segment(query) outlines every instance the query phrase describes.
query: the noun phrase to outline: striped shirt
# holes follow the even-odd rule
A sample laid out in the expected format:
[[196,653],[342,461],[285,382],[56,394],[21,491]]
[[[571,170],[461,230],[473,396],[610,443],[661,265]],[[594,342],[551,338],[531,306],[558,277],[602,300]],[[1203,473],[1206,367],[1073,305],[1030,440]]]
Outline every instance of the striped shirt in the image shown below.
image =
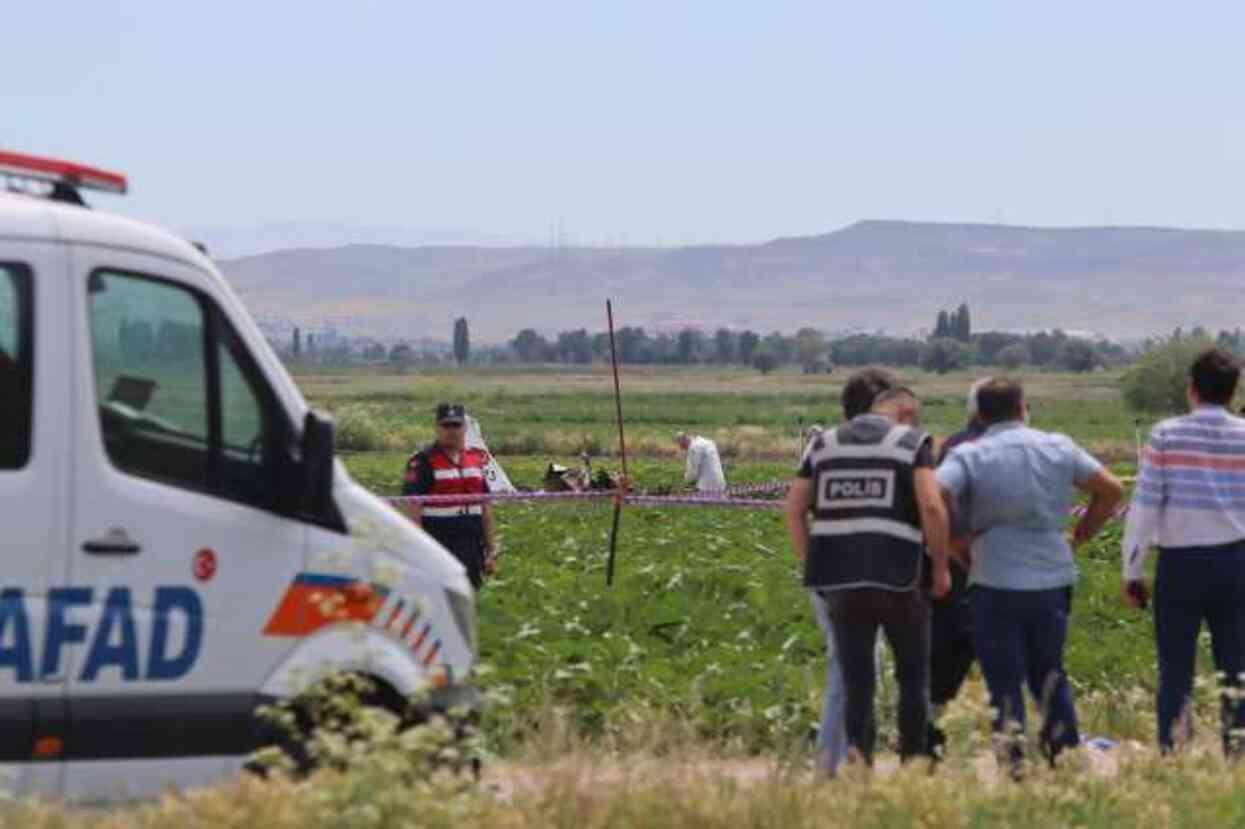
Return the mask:
[[1245,539],[1245,419],[1233,416],[1222,406],[1202,406],[1191,414],[1166,420],[1154,426],[1141,465],[1123,539],[1123,574],[1126,581],[1143,579],[1145,562],[1152,544],[1164,549],[1226,545]]

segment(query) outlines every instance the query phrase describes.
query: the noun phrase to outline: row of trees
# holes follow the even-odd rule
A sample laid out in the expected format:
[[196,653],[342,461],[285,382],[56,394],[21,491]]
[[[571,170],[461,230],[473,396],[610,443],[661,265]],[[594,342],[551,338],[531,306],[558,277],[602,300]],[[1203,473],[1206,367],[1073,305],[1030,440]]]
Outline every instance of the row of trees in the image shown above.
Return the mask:
[[[1082,372],[1127,364],[1131,357],[1124,347],[1105,340],[1090,340],[1069,335],[1058,329],[1027,334],[992,331],[973,333],[967,303],[952,312],[940,310],[932,337],[926,340],[865,333],[830,339],[822,332],[808,326],[791,335],[720,328],[710,336],[696,329],[650,334],[641,327],[624,327],[617,332],[618,355],[624,363],[643,365],[676,365],[705,364],[753,366],[764,373],[792,363],[808,372],[830,371],[832,366],[887,365],[897,367],[918,367],[941,373],[974,366],[991,366],[1014,370],[1024,366]],[[452,355],[455,362],[588,364],[609,359],[609,334],[582,328],[564,331],[549,339],[530,327],[521,331],[506,345],[472,349],[468,320],[464,316],[454,320]],[[373,341],[358,351],[339,341],[324,349],[311,334],[304,340],[301,330],[295,327],[287,354],[294,359],[348,363],[357,357],[366,362],[390,362],[401,366],[449,358],[417,351],[402,342],[388,347]],[[1186,333],[1180,329],[1158,343],[1183,341],[1212,342],[1245,354],[1245,336],[1240,328],[1212,336],[1201,326]],[[122,324],[122,343],[137,351],[153,339],[152,333]]]
[[[624,327],[615,333],[619,360],[629,364],[685,364],[754,365],[759,357],[763,364],[772,361],[773,366],[797,362],[810,369],[827,364],[828,344],[824,334],[811,328],[802,329],[792,337],[776,332],[764,336],[752,330],[736,331],[722,327],[711,336],[695,329],[684,329],[676,334],[666,333],[650,334],[641,327]],[[519,362],[547,362],[585,364],[609,358],[609,335],[603,332],[591,333],[583,328],[560,332],[550,340],[531,328],[520,332],[509,344]]]
[[1117,366],[1128,361],[1128,353],[1123,347],[1104,340],[1095,341],[1069,336],[1060,330],[1025,335],[1000,332],[984,332],[964,341],[953,338],[934,338],[924,342],[878,336],[862,335],[832,342],[830,348],[835,365],[858,366],[874,364],[904,367],[915,366],[942,373],[975,365],[1000,367],[1013,370],[1023,366],[1084,372],[1100,367]]
[[[923,367],[932,371],[945,372],[974,365],[999,366],[1015,369],[1025,365],[1085,372],[1097,367],[1120,365],[1127,361],[1127,351],[1117,344],[1072,337],[1059,330],[1025,335],[986,331],[963,340],[956,337],[938,337],[925,340],[862,334],[829,340],[822,332],[807,327],[790,336],[776,332],[763,336],[755,332],[720,329],[710,337],[694,329],[650,335],[643,328],[627,327],[616,333],[620,359],[628,364],[747,364],[765,372],[786,364],[797,364],[810,372],[828,370],[830,366],[889,365],[899,367]],[[609,358],[608,335],[581,329],[561,332],[551,340],[532,329],[524,329],[509,344],[518,362],[586,363]],[[967,323],[966,307],[954,317]]]
[[[387,347],[376,340],[356,340],[353,344],[338,336],[327,344],[317,340],[315,333],[308,333],[305,338],[300,327],[294,327],[287,346],[274,342],[274,347],[284,358],[296,363],[319,363],[345,365],[354,362],[376,363],[387,362],[404,365],[420,362],[441,362],[443,355],[430,353],[426,351],[418,352],[408,343],[400,342]],[[461,365],[470,361],[472,352],[468,322],[464,316],[454,321],[453,332],[452,353],[454,361]],[[486,358],[495,358],[496,354],[485,354]]]

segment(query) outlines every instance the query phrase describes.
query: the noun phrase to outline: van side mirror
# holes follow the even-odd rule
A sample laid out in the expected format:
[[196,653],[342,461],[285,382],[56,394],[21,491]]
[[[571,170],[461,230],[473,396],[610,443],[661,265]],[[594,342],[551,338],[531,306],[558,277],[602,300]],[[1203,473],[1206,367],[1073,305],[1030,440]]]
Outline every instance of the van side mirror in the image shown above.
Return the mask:
[[302,485],[302,505],[304,510],[316,515],[326,515],[332,511],[335,425],[331,417],[309,409],[304,419],[301,448],[303,476]]

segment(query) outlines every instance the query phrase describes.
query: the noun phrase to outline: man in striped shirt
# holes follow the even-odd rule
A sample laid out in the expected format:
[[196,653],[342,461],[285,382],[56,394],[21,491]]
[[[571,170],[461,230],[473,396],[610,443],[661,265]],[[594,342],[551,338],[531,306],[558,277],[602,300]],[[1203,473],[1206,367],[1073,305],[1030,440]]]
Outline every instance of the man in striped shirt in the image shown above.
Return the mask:
[[1192,687],[1198,634],[1203,620],[1210,630],[1215,667],[1223,678],[1223,742],[1225,754],[1236,757],[1242,748],[1240,729],[1245,728],[1245,703],[1235,691],[1245,670],[1245,421],[1227,411],[1239,382],[1240,368],[1234,357],[1216,348],[1200,354],[1192,365],[1188,399],[1193,412],[1155,425],[1142,461],[1123,539],[1124,601],[1143,609],[1149,597],[1144,568],[1151,544],[1160,549],[1155,579],[1154,611],[1159,677],[1157,697],[1158,739],[1162,752],[1173,748],[1177,721],[1190,722],[1185,715]]

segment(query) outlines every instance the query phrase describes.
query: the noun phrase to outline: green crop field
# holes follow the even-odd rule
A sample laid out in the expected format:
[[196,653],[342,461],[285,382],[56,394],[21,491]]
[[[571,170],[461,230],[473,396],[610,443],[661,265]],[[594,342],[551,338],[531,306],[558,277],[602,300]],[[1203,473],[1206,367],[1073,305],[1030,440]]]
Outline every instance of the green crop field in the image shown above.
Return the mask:
[[[502,554],[499,574],[480,595],[482,657],[513,700],[492,717],[500,747],[522,737],[550,704],[563,705],[585,732],[624,731],[636,708],[653,709],[695,724],[699,736],[740,740],[753,749],[772,748],[805,734],[816,718],[824,674],[823,649],[778,512],[695,508],[627,508],[621,526],[616,582],[611,590],[603,584],[612,506],[602,505],[513,504],[497,507]],[[1067,666],[1079,691],[1104,703],[1094,707],[1086,727],[1092,731],[1149,740],[1153,723],[1134,706],[1139,688],[1147,695],[1155,682],[1149,617],[1124,610],[1118,599],[1119,525],[1113,525],[1084,551]],[[396,494],[404,457],[399,453],[368,453],[348,457],[348,465],[359,480],[377,491]],[[675,486],[680,470],[674,460],[641,459],[633,471],[641,487]],[[774,462],[738,461],[727,466],[733,481],[758,481],[791,474],[788,466]],[[501,455],[500,460],[517,484],[538,486],[544,459]]]
[[[509,373],[479,369],[464,372],[311,374],[298,377],[309,399],[338,416],[342,448],[349,450],[405,450],[431,439],[431,408],[440,400],[461,400],[482,421],[492,449],[498,454],[569,458],[584,450],[611,454],[617,445],[611,379],[602,367],[574,371]],[[698,431],[717,440],[723,457],[778,460],[796,457],[798,424],[835,422],[839,415],[838,395],[847,371],[828,376],[779,372],[766,376],[743,370],[644,367],[623,369],[624,406],[630,452],[644,456],[669,456],[675,452],[670,437],[675,430]],[[1120,461],[1133,457],[1136,419],[1121,407],[1117,374],[1037,374],[1022,376],[1028,390],[1035,423],[1052,430],[1068,432],[1104,457]],[[922,397],[927,428],[944,435],[961,426],[965,394],[973,374],[937,375],[915,372],[902,376]]]
[[[772,750],[802,739],[816,719],[824,675],[823,648],[777,511],[629,507],[623,515],[616,586],[605,588],[604,571],[611,512],[609,505],[516,504],[498,507],[502,556],[499,574],[481,593],[482,660],[493,670],[488,681],[504,690],[511,703],[489,714],[490,737],[499,750],[508,751],[535,732],[551,707],[562,709],[582,734],[624,739],[638,711],[677,719],[699,736],[756,751]],[[537,489],[548,461],[576,465],[575,452],[586,448],[604,456],[596,462],[617,469],[612,390],[605,371],[572,374],[367,375],[347,378],[323,373],[299,378],[313,403],[337,413],[348,432],[361,421],[382,435],[381,450],[347,454],[347,466],[358,480],[378,493],[397,493],[406,452],[431,440],[430,411],[439,399],[463,400],[480,420],[491,445],[517,485]],[[624,373],[624,407],[633,450],[633,477],[640,489],[678,488],[681,466],[668,435],[678,427],[713,435],[723,444],[728,478],[734,484],[787,478],[795,467],[797,422],[835,422],[842,376],[824,377],[667,369]],[[1153,730],[1150,696],[1156,680],[1149,616],[1125,610],[1118,599],[1120,526],[1113,525],[1083,552],[1067,666],[1084,705],[1087,732],[1150,741]],[[1119,403],[1118,376],[1047,374],[1025,377],[1036,426],[1070,433],[1127,475],[1132,471],[1136,421]],[[962,424],[964,392],[972,376],[915,374],[903,377],[922,395],[926,428],[944,437]]]

